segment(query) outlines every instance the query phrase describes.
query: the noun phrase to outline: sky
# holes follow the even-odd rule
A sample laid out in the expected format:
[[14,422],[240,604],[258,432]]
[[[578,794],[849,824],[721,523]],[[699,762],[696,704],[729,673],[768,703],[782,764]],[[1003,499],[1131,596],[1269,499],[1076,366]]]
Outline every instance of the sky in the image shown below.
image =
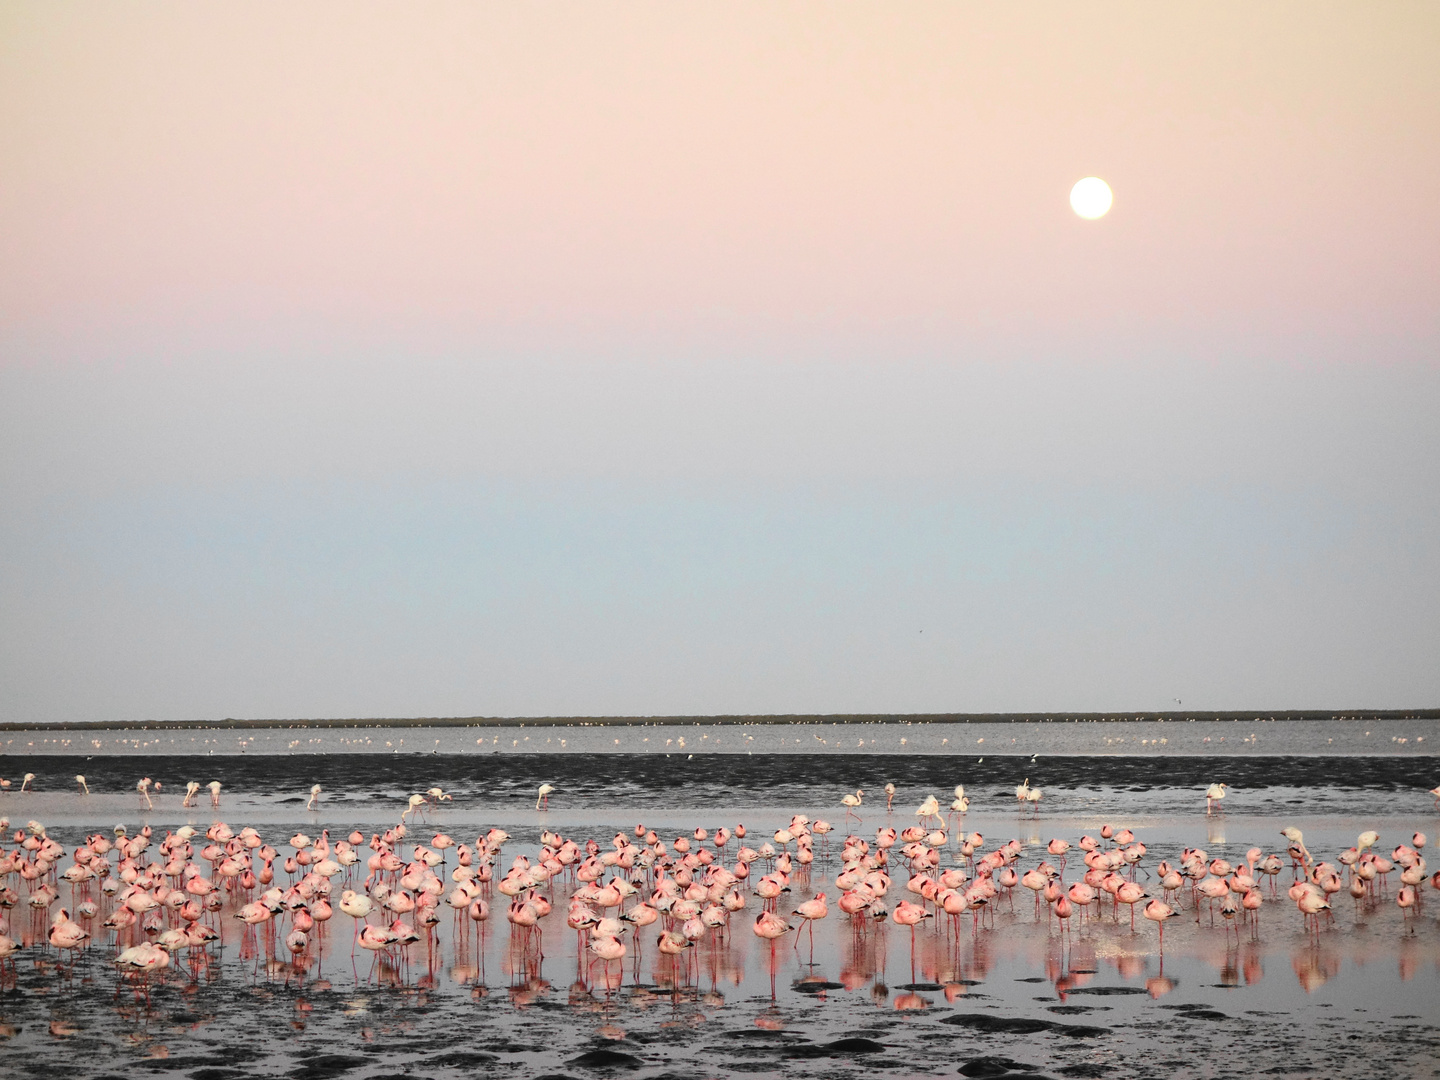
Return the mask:
[[[302,717],[1349,708],[1440,705],[1440,64],[1440,8],[1431,3],[978,5],[921,3],[132,5],[0,2],[0,721]],[[1095,222],[1070,211],[1070,186],[1094,174],[1114,188],[1114,209]]]

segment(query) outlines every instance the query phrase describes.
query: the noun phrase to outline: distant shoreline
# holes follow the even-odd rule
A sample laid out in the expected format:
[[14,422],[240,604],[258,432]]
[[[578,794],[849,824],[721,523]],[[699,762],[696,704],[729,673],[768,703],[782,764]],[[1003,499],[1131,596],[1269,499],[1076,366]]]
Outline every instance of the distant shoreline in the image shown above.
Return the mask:
[[732,726],[822,724],[1041,723],[1167,721],[1287,721],[1440,720],[1440,708],[1401,710],[1262,710],[1123,712],[933,713],[917,714],[808,714],[633,716],[459,717],[375,718],[249,719],[228,718],[214,721],[87,721],[44,723],[0,722],[0,731],[203,730],[381,728],[427,728],[615,727],[671,725]]

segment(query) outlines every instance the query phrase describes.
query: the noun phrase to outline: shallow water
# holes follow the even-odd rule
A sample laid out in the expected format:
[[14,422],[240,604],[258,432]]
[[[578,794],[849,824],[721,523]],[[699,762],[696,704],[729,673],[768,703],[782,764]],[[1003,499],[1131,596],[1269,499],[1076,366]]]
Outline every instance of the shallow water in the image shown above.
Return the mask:
[[[621,964],[587,963],[565,923],[564,886],[538,940],[524,941],[505,920],[500,895],[481,934],[445,909],[431,939],[382,964],[351,955],[352,921],[339,913],[295,965],[274,935],[247,933],[226,907],[223,948],[184,958],[146,995],[116,977],[103,940],[70,965],[51,950],[25,949],[0,989],[0,1060],[19,1076],[168,1075],[214,1080],[260,1075],[322,1078],[493,1074],[643,1077],[937,1075],[1079,1076],[1432,1075],[1440,1050],[1440,895],[1426,885],[1427,908],[1407,926],[1391,895],[1356,907],[1341,893],[1332,923],[1309,935],[1282,889],[1239,934],[1188,907],[1167,925],[1163,957],[1154,926],[1122,910],[1061,933],[1022,889],[977,926],[927,923],[915,938],[891,923],[854,925],[834,907],[834,842],[781,902],[782,913],[816,891],[828,890],[832,913],[809,935],[771,950],[748,929],[760,902],[753,895],[726,935],[707,938],[677,967],[656,954],[652,927]],[[914,822],[914,805],[963,781],[975,803],[960,827],[985,834],[987,850],[1014,836],[1027,846],[1018,868],[1035,866],[1051,836],[1075,840],[1106,822],[1132,827],[1149,848],[1145,868],[1192,845],[1236,862],[1252,844],[1284,854],[1279,828],[1298,825],[1318,858],[1332,858],[1367,827],[1382,832],[1381,851],[1440,824],[1426,789],[1440,781],[1429,753],[1321,756],[1314,743],[1291,755],[1190,756],[951,756],[821,752],[733,755],[640,752],[520,754],[267,754],[136,757],[31,755],[3,763],[5,774],[36,772],[39,791],[0,796],[0,813],[18,822],[37,817],[65,845],[112,825],[253,824],[278,848],[295,831],[369,832],[396,823],[408,793],[438,784],[456,796],[411,832],[423,842],[440,829],[465,842],[494,825],[512,833],[498,867],[537,851],[541,827],[601,842],[642,822],[667,838],[745,822],[754,845],[797,812],[843,824],[839,793],[866,789],[857,835]],[[223,781],[220,810],[180,808],[185,780]],[[164,784],[155,809],[141,815],[133,785],[141,768]],[[1046,790],[1037,814],[1018,809],[1011,788],[1027,776]],[[1206,818],[1202,788],[1215,778],[1232,784],[1221,813]],[[12,933],[36,932],[23,905],[11,910]],[[556,785],[550,811],[533,809],[540,781]],[[874,798],[888,780],[899,788],[893,814]],[[306,812],[303,798],[315,781],[326,789],[318,810]],[[95,795],[76,797],[73,773],[84,771]],[[953,834],[941,866],[960,859]],[[888,900],[906,895],[898,872]]]
[[1224,757],[1339,755],[1426,757],[1440,752],[1440,719],[1273,720],[1257,715],[1253,721],[1220,720],[1097,722],[1043,720],[985,723],[906,722],[701,725],[645,722],[501,727],[413,727],[173,728],[69,731],[37,730],[0,733],[0,754],[164,755],[183,754],[568,754],[774,754],[1033,755],[1187,756]]

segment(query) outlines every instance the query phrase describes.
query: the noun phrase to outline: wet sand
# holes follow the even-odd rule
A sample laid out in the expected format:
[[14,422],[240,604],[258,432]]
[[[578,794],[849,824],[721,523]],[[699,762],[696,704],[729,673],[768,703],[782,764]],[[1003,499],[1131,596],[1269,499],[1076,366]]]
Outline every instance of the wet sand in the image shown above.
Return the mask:
[[[1355,906],[1344,893],[1318,934],[1308,933],[1283,887],[1239,933],[1189,906],[1167,925],[1163,956],[1153,924],[1109,913],[1063,934],[1022,888],[979,922],[926,922],[915,938],[893,923],[853,923],[834,907],[838,830],[780,903],[782,914],[815,892],[828,890],[832,911],[810,937],[783,940],[775,954],[749,930],[759,899],[675,964],[655,952],[653,926],[624,961],[592,964],[563,920],[570,882],[555,881],[555,909],[530,940],[507,924],[498,893],[488,923],[457,922],[447,907],[433,932],[392,960],[351,959],[352,920],[338,912],[297,963],[274,935],[232,919],[238,896],[220,913],[223,947],[176,955],[176,965],[147,993],[116,975],[104,934],[72,964],[52,950],[25,949],[0,984],[0,1059],[19,1076],[351,1077],[508,1075],[521,1077],[890,1076],[1432,1076],[1440,1053],[1440,895],[1426,885],[1426,910],[1407,925],[1390,894]],[[0,812],[18,823],[36,816],[69,848],[92,830],[150,823],[158,835],[183,823],[253,825],[285,855],[291,833],[393,826],[409,792],[438,783],[457,796],[410,831],[422,843],[440,829],[465,842],[495,825],[513,834],[496,866],[538,851],[541,828],[602,842],[642,821],[666,839],[743,820],[755,844],[798,812],[843,824],[836,794],[858,785],[875,794],[890,779],[900,788],[892,815],[867,797],[857,835],[914,822],[913,805],[963,779],[976,802],[961,828],[986,835],[986,851],[1014,836],[1025,846],[1018,867],[1035,866],[1051,836],[1075,840],[1106,822],[1132,827],[1149,848],[1143,868],[1193,845],[1236,862],[1251,844],[1284,854],[1281,826],[1299,825],[1316,857],[1333,859],[1365,827],[1382,832],[1381,850],[1440,825],[1424,787],[1436,764],[1429,757],[1256,757],[1223,762],[1234,783],[1223,812],[1207,819],[1198,792],[1218,764],[1201,760],[1085,757],[958,759],[814,754],[750,755],[317,755],[127,758],[29,757],[4,764],[37,773],[38,793],[0,796]],[[214,774],[225,782],[220,811],[179,809],[182,783]],[[1026,772],[1047,791],[1037,816],[1017,809],[1009,789]],[[140,766],[165,783],[155,811],[141,815],[132,786]],[[40,932],[23,903],[9,912],[14,937]],[[544,778],[558,787],[549,812],[534,811],[534,787]],[[97,794],[80,799],[64,783],[82,766]],[[304,810],[304,792],[317,780],[327,789],[316,812]],[[961,860],[952,832],[940,865]],[[889,900],[906,895],[898,872]]]

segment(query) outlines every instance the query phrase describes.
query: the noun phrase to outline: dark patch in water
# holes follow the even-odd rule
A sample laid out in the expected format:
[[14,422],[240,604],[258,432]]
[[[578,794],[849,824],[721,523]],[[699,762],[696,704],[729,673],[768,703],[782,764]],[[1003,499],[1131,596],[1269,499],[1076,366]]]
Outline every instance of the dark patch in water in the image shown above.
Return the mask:
[[797,992],[812,995],[822,993],[830,990],[843,989],[843,984],[821,980],[803,980],[791,987]]
[[797,1044],[785,1049],[783,1056],[790,1059],[811,1059],[883,1052],[885,1045],[867,1038],[855,1037],[847,1037],[822,1045]]
[[1008,1018],[976,1013],[950,1015],[940,1020],[941,1024],[960,1026],[987,1033],[1006,1034],[1035,1034],[1048,1031],[1073,1037],[1093,1037],[1108,1034],[1110,1029],[1095,1026],[1079,1025],[1069,1025],[1037,1018]]
[[960,1075],[971,1077],[991,1077],[1013,1072],[1033,1069],[1035,1066],[999,1056],[984,1056],[969,1060],[959,1068]]
[[499,1059],[495,1054],[479,1051],[457,1050],[425,1059],[420,1064],[427,1066],[432,1066],[454,1068],[472,1068],[496,1063]]
[[322,1054],[307,1061],[287,1074],[290,1080],[328,1080],[351,1070],[371,1064],[365,1057],[334,1054]]
[[634,1069],[642,1065],[642,1060],[633,1055],[606,1048],[597,1048],[569,1060],[568,1065],[597,1069],[616,1068]]
[[904,984],[897,987],[899,989],[909,991],[928,991],[932,992],[944,989],[940,983],[926,982],[918,983]]
[[1143,995],[1148,992],[1142,987],[1114,986],[1102,986],[1100,987],[1084,987],[1074,988],[1065,992],[1069,995],[1088,995],[1105,996],[1128,995]]
[[837,1040],[826,1045],[826,1048],[835,1053],[855,1053],[862,1054],[879,1052],[885,1049],[884,1044],[870,1039],[859,1037],[849,1037]]

